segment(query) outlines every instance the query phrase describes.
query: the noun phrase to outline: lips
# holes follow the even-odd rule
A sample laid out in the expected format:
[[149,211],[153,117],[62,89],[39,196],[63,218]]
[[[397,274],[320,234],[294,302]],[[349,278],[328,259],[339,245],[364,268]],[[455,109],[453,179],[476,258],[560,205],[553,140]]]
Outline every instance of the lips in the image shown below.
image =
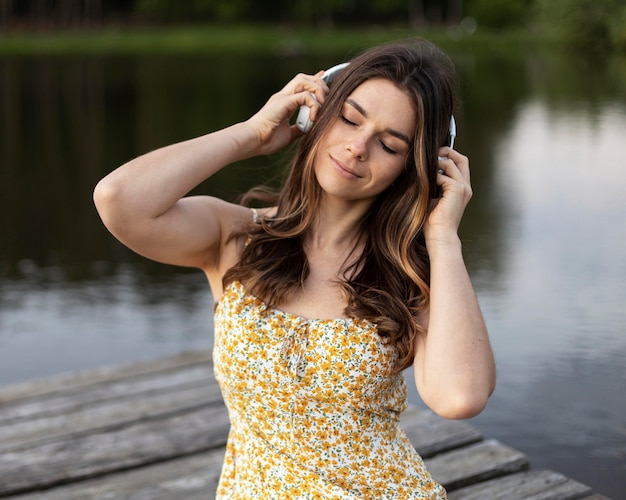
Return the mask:
[[333,163],[338,172],[343,176],[347,178],[359,178],[362,177],[355,172],[355,171],[348,167],[342,162],[331,156],[330,157]]

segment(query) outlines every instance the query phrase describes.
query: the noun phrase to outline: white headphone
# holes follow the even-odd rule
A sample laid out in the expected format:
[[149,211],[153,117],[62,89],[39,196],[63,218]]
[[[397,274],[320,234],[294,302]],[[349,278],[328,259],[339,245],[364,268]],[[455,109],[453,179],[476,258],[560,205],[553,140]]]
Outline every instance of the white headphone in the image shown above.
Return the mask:
[[456,136],[457,131],[456,130],[456,124],[454,116],[452,115],[450,119],[449,131],[450,139],[449,147],[454,150],[454,144]]
[[[312,122],[309,116],[310,112],[310,108],[305,105],[300,107],[298,115],[296,119],[296,125],[300,130],[304,132],[308,132],[312,126]],[[346,67],[350,63],[341,63],[330,68],[324,72],[322,78],[329,86],[332,82],[336,74],[337,73]],[[312,94],[314,98],[314,94]]]
[[[310,108],[303,104],[300,108],[295,124],[302,132],[309,132],[313,122],[311,121],[309,116],[310,112]],[[331,84],[338,72],[339,72],[349,65],[349,63],[342,63],[334,66],[325,71],[322,79],[329,85]],[[450,121],[449,130],[450,140],[449,147],[453,149],[456,136],[456,124],[454,116],[451,116]]]

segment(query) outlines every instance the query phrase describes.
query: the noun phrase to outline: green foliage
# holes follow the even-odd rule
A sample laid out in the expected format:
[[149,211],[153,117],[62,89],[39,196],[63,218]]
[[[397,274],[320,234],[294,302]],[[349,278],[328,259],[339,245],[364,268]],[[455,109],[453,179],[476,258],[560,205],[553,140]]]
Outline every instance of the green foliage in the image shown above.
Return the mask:
[[228,22],[250,22],[257,23],[274,22],[313,26],[322,26],[394,21],[406,21],[408,14],[407,0],[234,0],[188,0],[182,1],[166,0],[129,0],[131,12],[138,14],[145,19],[166,22],[210,20]]
[[[435,30],[448,26],[447,36],[454,37],[454,28],[460,33],[471,19],[475,19],[483,35],[503,37],[505,34],[554,41],[566,41],[584,49],[611,50],[616,48],[626,51],[626,0],[366,0],[108,0],[102,3],[102,10],[90,17],[85,13],[84,26],[107,26],[109,20],[116,21],[126,18],[130,21],[139,20],[141,26],[153,24],[185,24],[221,26],[247,25],[302,29],[321,29],[332,27],[384,28],[391,32],[399,26],[407,27],[419,25],[422,31],[430,26]],[[9,7],[0,18],[0,25],[11,32],[11,27],[32,26],[36,28],[40,24],[47,29],[63,27],[59,23],[59,6],[70,4],[47,0],[34,2],[9,2]],[[459,26],[451,26],[459,21],[458,10],[462,4],[467,21]],[[472,38],[477,38],[472,29]]]
[[403,13],[406,17],[407,9],[407,0],[373,0],[371,3],[372,9],[376,14],[385,16],[394,14],[398,14]]
[[291,21],[316,26],[337,24],[346,20],[357,20],[361,14],[369,14],[369,10],[358,0],[300,0],[298,1],[289,2],[285,10],[286,18]]
[[235,22],[253,16],[252,8],[253,4],[248,0],[193,0],[183,1],[161,0],[137,0],[135,6],[135,12],[148,19],[166,22],[214,20],[224,22]]
[[605,50],[619,46],[625,47],[624,43],[626,36],[626,0],[537,0],[537,11],[538,19],[544,29],[552,31],[579,48],[597,50]]
[[626,2],[621,2],[624,4],[620,5],[615,15],[609,21],[609,29],[611,41],[616,48],[626,52]]
[[195,12],[196,6],[196,2],[192,1],[174,2],[170,0],[137,0],[135,6],[135,12],[150,19],[166,21],[177,21],[191,18]]
[[211,12],[215,18],[221,21],[230,22],[239,20],[246,14],[249,4],[248,0],[194,0],[198,11]]
[[483,26],[488,28],[497,29],[525,26],[528,22],[531,2],[530,0],[470,0],[466,2],[465,14],[476,19],[478,26]]

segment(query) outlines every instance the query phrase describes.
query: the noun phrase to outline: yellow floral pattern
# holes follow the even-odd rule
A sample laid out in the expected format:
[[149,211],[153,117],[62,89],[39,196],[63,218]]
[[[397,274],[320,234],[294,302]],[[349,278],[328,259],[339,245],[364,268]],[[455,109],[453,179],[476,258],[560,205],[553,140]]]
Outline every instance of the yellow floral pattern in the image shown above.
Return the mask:
[[406,407],[406,388],[402,374],[394,373],[393,367],[397,354],[394,347],[377,334],[375,325],[365,320],[354,319],[310,320],[269,307],[260,299],[248,294],[241,283],[235,281],[227,287],[216,309],[214,359],[215,373],[229,411],[231,425],[217,499],[259,499],[446,499],[445,489],[433,480],[425,468],[423,462],[398,424],[400,414]]

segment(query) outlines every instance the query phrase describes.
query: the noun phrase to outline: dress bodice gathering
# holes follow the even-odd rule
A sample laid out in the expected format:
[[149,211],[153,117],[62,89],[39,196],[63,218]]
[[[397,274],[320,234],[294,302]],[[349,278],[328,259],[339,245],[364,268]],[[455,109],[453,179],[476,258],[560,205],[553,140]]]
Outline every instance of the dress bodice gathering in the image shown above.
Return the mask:
[[215,372],[228,408],[231,424],[224,464],[217,493],[217,499],[357,499],[445,499],[445,490],[431,478],[419,456],[398,424],[400,413],[406,408],[406,390],[403,374],[393,371],[397,356],[396,347],[378,334],[373,323],[359,319],[306,319],[268,306],[260,299],[248,293],[242,283],[234,282],[227,286],[216,309],[214,360]]

